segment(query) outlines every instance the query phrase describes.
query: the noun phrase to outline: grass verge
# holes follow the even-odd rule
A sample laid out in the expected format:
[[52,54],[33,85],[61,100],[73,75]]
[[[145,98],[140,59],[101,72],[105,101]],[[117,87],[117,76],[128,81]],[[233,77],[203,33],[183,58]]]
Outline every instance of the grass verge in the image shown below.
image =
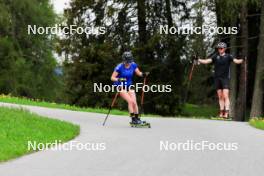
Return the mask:
[[205,105],[201,105],[197,106],[199,105],[189,104],[185,104],[185,106],[183,108],[182,115],[186,117],[199,118],[210,118],[217,115],[218,111],[218,108],[214,106]]
[[79,126],[66,122],[58,120],[46,118],[29,112],[25,110],[2,107],[0,107],[0,162],[6,161],[10,159],[16,158],[25,154],[34,152],[32,150],[28,150],[28,141],[45,144],[57,141],[61,141],[64,142],[72,139],[79,134]]
[[[86,107],[84,108],[72,105],[64,104],[60,104],[52,102],[48,102],[19,97],[15,97],[8,95],[0,95],[0,102],[12,103],[25,105],[38,106],[52,108],[56,108],[69,110],[76,111],[90,112],[101,113],[106,114],[108,111],[108,109],[102,108],[92,108]],[[217,114],[218,109],[214,106],[205,105],[201,105],[185,104],[187,105],[183,106],[181,117],[202,118],[209,118]],[[128,115],[128,111],[123,111],[116,109],[112,109],[110,114],[119,115]],[[159,115],[148,114],[144,114],[145,117],[151,116],[152,117],[159,117]]]
[[[84,108],[72,105],[64,104],[60,104],[52,102],[48,102],[32,99],[19,97],[15,97],[7,95],[0,95],[0,102],[11,103],[26,105],[37,106],[52,108],[64,109],[68,110],[77,111],[90,112],[101,113],[106,114],[108,111],[108,109],[102,108],[92,108],[86,107]],[[125,111],[118,110],[116,109],[112,109],[111,112],[111,114],[120,115],[127,115],[129,114]]]
[[249,122],[250,125],[256,128],[264,130],[264,118],[253,118],[255,119],[251,119]]

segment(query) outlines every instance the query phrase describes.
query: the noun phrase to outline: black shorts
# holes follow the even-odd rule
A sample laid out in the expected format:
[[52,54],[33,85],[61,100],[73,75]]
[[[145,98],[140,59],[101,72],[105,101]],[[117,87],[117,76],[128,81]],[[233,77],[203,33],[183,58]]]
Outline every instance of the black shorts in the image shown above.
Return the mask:
[[216,77],[215,80],[215,87],[217,90],[220,89],[230,89],[230,79],[228,78],[222,78]]

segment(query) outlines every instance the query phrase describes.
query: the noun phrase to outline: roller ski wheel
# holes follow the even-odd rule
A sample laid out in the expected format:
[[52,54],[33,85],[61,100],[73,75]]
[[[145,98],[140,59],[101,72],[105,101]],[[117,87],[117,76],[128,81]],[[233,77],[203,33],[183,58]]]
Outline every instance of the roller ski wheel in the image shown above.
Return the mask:
[[228,117],[224,118],[226,117],[222,118],[226,121],[231,121],[234,120],[230,117]]
[[149,123],[141,124],[135,124],[130,122],[130,126],[134,128],[151,128],[151,125]]
[[212,117],[209,119],[214,120],[219,120],[228,121],[232,121],[233,119],[229,117],[228,118],[220,117]]
[[134,128],[151,128],[151,127],[150,123],[149,123],[145,121],[138,120],[138,121],[135,122],[135,121],[130,122],[130,126]]

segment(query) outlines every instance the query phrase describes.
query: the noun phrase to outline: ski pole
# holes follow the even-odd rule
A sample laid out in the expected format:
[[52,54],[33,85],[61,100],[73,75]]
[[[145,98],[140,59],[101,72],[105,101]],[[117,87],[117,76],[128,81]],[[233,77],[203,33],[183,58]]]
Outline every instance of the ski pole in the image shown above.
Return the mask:
[[244,68],[244,73],[245,71],[244,75],[245,73],[244,77],[245,81],[244,79],[245,85],[245,101],[244,99],[245,103],[245,108],[244,106],[245,112],[245,118],[244,116],[245,119],[243,120],[246,120],[247,111],[246,107],[247,109],[247,71],[248,73],[247,66],[247,56],[245,56],[244,63],[245,61],[244,65],[245,63]]
[[189,83],[192,79],[193,72],[195,64],[194,62],[193,62],[192,66],[188,79]]
[[[195,62],[193,58],[193,61],[190,72],[189,73],[187,85],[186,91],[184,99],[184,104],[187,100],[188,94],[190,83],[192,79],[194,69],[195,65]],[[195,57],[196,59],[196,56],[192,56]]]
[[146,85],[146,81],[147,77],[145,76],[144,78],[142,91],[141,96],[141,113],[139,114],[144,114],[144,106],[143,108],[144,100],[144,86]]
[[116,100],[119,93],[117,92],[114,97],[110,106],[107,114],[104,120],[103,125],[104,126],[107,120],[111,110],[114,105]]

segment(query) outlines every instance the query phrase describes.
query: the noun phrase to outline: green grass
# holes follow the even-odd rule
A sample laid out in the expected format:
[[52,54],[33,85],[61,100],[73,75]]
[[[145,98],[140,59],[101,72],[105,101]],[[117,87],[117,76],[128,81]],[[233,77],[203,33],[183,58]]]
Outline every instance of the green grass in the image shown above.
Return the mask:
[[[9,96],[10,95],[1,95],[0,98],[0,102],[11,103],[26,105],[37,106],[52,108],[64,109],[68,110],[77,111],[90,112],[101,113],[106,114],[108,111],[108,109],[102,108],[92,108],[86,107],[84,108],[72,105],[64,104],[60,104],[52,102],[47,102],[38,100],[34,100],[26,98]],[[128,115],[127,111],[123,111],[115,109],[111,109],[111,114],[120,115]]]
[[58,120],[46,118],[29,112],[25,110],[19,109],[13,109],[4,107],[0,107],[0,162],[6,161],[23,155],[28,153],[32,153],[34,151],[28,149],[28,141],[39,143],[44,143],[44,144],[57,141],[61,141],[64,142],[72,139],[79,134],[79,126],[66,122]]
[[264,118],[253,118],[255,119],[251,119],[249,122],[250,125],[256,128],[264,130]]
[[[56,108],[69,110],[76,111],[90,112],[101,113],[106,114],[108,111],[108,109],[102,108],[92,108],[86,107],[84,108],[76,106],[65,104],[61,104],[36,100],[29,99],[27,98],[15,97],[7,95],[0,95],[0,102],[12,103],[25,105],[38,106],[52,108]],[[183,110],[181,116],[187,117],[198,118],[209,118],[217,114],[218,110],[215,106],[203,105],[200,106],[191,104],[186,104],[183,108]],[[112,111],[111,109],[111,114],[118,115],[128,115],[128,111],[122,111],[117,109],[113,109]],[[148,116],[155,117],[159,117],[158,115],[150,114],[145,115],[143,116],[148,117]]]
[[217,115],[218,111],[218,108],[214,106],[204,105],[199,106],[197,105],[189,104],[185,104],[185,107],[184,105],[182,115],[186,117],[201,118],[209,118],[213,116]]

